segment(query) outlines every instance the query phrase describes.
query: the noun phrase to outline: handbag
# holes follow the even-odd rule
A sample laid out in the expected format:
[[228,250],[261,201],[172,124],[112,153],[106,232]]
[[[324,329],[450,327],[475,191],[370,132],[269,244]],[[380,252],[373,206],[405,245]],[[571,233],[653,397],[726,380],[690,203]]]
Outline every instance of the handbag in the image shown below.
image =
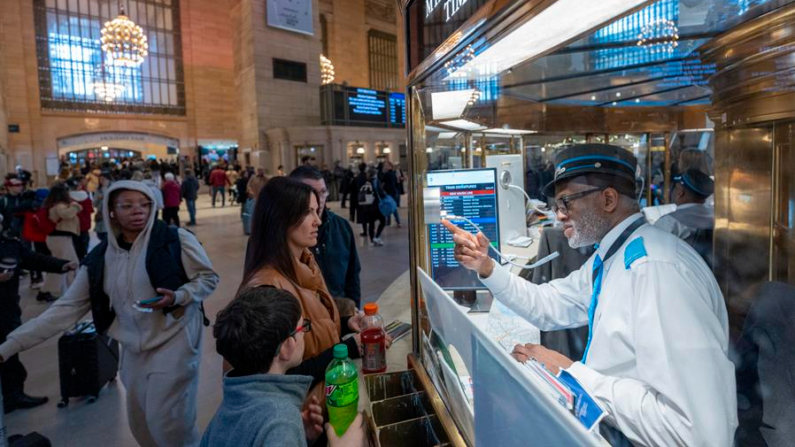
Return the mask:
[[397,209],[397,204],[395,200],[390,196],[384,193],[383,198],[380,193],[380,185],[377,181],[374,187],[375,191],[379,198],[378,208],[381,213],[384,217],[388,217],[392,215]]

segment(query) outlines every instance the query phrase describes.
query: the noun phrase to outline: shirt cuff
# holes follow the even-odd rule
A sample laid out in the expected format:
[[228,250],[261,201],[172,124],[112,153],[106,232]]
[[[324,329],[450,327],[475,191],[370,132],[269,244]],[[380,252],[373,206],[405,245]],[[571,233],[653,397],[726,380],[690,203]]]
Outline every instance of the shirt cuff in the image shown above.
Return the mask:
[[0,354],[5,362],[11,357],[19,353],[23,348],[20,343],[16,340],[12,338],[8,338],[4,343],[0,344]]
[[592,392],[596,389],[603,376],[599,373],[588,367],[581,362],[574,362],[570,367],[565,369],[571,375]]
[[477,276],[480,280],[490,291],[496,295],[506,290],[509,286],[512,274],[506,269],[501,266],[496,262],[492,260],[494,267],[492,273],[488,278],[484,278],[479,275]]
[[187,301],[189,297],[187,293],[184,291],[179,289],[174,292],[175,294],[175,299],[174,306],[184,306],[190,303],[185,301]]

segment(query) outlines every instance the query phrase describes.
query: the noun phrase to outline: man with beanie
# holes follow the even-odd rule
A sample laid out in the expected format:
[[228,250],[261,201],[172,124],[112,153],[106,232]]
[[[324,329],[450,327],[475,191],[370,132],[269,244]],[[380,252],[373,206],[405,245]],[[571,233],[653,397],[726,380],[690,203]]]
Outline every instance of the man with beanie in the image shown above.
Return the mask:
[[517,345],[512,354],[521,363],[533,358],[564,380],[580,382],[607,412],[600,430],[612,445],[732,445],[737,424],[736,389],[733,363],[728,358],[728,317],[725,302],[712,272],[698,254],[682,240],[647,223],[640,212],[636,196],[637,159],[629,152],[617,146],[583,143],[557,152],[554,179],[544,187],[544,195],[554,197],[554,210],[571,247],[595,246],[595,252],[577,272],[538,286],[510,273],[489,256],[489,240],[480,232],[476,236],[446,221],[442,222],[453,234],[455,258],[466,268],[477,271],[483,284],[505,305],[543,331],[589,326],[588,342],[582,359],[572,359],[536,344]]

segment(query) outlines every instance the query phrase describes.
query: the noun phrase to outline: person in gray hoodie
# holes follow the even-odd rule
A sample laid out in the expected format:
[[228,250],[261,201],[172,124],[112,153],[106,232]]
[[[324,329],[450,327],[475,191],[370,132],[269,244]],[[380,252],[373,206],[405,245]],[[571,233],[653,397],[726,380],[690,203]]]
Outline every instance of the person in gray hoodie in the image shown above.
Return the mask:
[[[223,381],[223,400],[202,438],[201,447],[276,446],[284,447],[305,446],[315,441],[322,433],[322,410],[316,398],[312,398],[304,411],[301,410],[312,381],[310,376],[285,374],[302,363],[305,343],[303,335],[311,330],[311,321],[302,317],[301,306],[297,299],[287,291],[267,286],[245,288],[217,317],[213,331],[216,341],[216,349],[233,368],[225,374]],[[364,432],[358,415],[341,439],[337,437],[333,429],[326,425],[330,447],[361,447],[364,440]]]
[[[15,330],[0,347],[0,361],[39,344],[71,327],[91,309],[98,332],[106,332],[121,344],[120,377],[127,391],[126,403],[130,429],[137,442],[144,447],[197,446],[200,440],[196,423],[198,376],[200,361],[203,315],[201,304],[215,289],[219,279],[199,241],[187,230],[167,227],[162,221],[155,221],[154,198],[150,188],[137,181],[118,181],[107,190],[102,210],[109,232],[108,240],[92,249],[67,292],[44,313]],[[178,242],[179,260],[164,253],[165,241],[170,249]],[[164,284],[179,285],[165,289]]]

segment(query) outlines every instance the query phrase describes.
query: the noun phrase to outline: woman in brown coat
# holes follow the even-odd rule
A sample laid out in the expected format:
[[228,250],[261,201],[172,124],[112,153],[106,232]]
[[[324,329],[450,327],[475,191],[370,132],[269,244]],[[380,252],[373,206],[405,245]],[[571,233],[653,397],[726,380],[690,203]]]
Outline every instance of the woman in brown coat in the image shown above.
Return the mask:
[[286,177],[277,177],[271,179],[262,189],[256,202],[249,250],[250,254],[241,288],[264,286],[271,286],[291,292],[300,301],[303,319],[311,321],[311,331],[306,333],[304,362],[287,373],[313,376],[315,385],[323,382],[326,367],[333,359],[333,347],[347,333],[357,333],[345,341],[351,358],[358,358],[360,351],[359,332],[362,316],[340,317],[334,300],[328,291],[321,272],[309,248],[317,244],[318,229],[321,223],[318,207],[319,201],[315,192],[310,186]]

